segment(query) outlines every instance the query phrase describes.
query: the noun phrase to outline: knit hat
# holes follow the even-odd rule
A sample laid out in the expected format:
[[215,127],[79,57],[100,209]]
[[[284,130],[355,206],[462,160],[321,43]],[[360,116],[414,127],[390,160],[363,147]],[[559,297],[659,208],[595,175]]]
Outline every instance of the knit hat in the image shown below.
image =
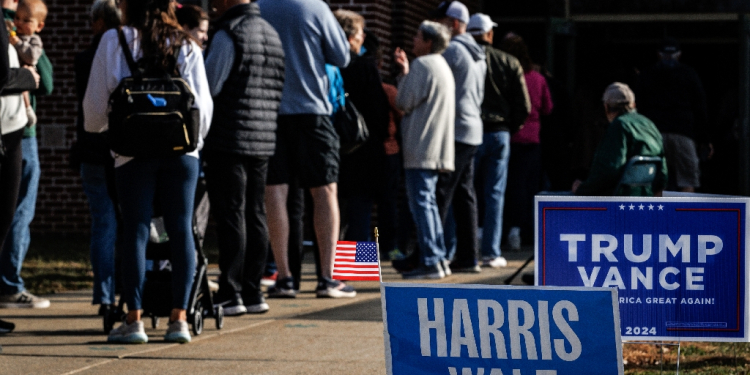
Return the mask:
[[635,96],[633,92],[628,85],[619,82],[615,82],[610,85],[605,89],[604,94],[602,99],[605,104],[614,104],[635,103]]

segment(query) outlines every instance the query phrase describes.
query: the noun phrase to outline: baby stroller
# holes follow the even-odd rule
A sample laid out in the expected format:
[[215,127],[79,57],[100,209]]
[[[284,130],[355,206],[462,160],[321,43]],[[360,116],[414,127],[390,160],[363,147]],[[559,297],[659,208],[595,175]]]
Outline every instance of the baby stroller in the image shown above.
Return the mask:
[[[171,298],[171,252],[167,234],[164,229],[163,220],[155,209],[155,214],[152,219],[150,239],[146,251],[146,280],[144,286],[142,305],[144,317],[151,317],[153,329],[158,327],[160,317],[169,317],[172,309]],[[197,336],[202,333],[204,325],[204,317],[214,317],[217,330],[222,328],[224,315],[222,306],[214,307],[212,294],[209,288],[207,273],[207,266],[208,262],[203,251],[203,241],[207,225],[210,205],[208,200],[205,179],[200,178],[197,185],[192,229],[196,247],[196,270],[187,310],[188,323],[191,324],[193,334]],[[122,320],[124,316],[124,301],[121,297],[117,309],[109,314],[105,314],[103,321],[104,332],[108,334],[112,329],[115,323]]]

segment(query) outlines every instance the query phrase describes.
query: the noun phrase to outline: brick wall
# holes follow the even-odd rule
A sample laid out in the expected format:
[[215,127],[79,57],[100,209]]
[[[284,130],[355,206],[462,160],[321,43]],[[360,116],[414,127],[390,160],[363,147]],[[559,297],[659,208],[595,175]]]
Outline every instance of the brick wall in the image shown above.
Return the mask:
[[[46,51],[55,69],[54,80],[55,89],[52,95],[40,98],[38,111],[40,127],[38,136],[40,159],[42,170],[36,214],[31,230],[36,234],[64,234],[87,233],[91,224],[86,200],[82,190],[78,173],[68,168],[68,151],[75,138],[75,119],[77,115],[73,63],[75,54],[88,47],[90,40],[88,16],[91,0],[46,0],[49,11],[45,29],[41,34]],[[387,76],[391,71],[391,58],[394,48],[398,46],[410,53],[412,46],[412,39],[420,22],[428,17],[428,12],[436,7],[442,0],[330,0],[332,9],[342,8],[358,12],[365,17],[368,27],[379,36],[384,57],[383,73]],[[466,0],[466,4],[472,13],[480,9],[481,0]]]
[[73,60],[76,53],[86,48],[90,42],[90,35],[88,17],[91,0],[47,0],[48,14],[45,28],[41,34],[45,49],[54,67],[54,90],[51,96],[39,98],[38,112],[39,118],[38,137],[40,160],[42,172],[38,195],[36,216],[32,224],[33,233],[79,233],[88,231],[89,223],[88,209],[77,172],[71,170],[68,166],[68,151],[75,136],[75,118],[77,114],[74,78]]

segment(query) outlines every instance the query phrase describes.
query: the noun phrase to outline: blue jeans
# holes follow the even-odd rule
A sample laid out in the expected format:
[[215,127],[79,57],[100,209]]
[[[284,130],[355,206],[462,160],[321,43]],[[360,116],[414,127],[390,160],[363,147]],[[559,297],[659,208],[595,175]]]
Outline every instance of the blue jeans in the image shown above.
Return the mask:
[[30,231],[29,226],[33,219],[35,212],[37,193],[41,172],[38,154],[37,141],[36,137],[22,138],[22,154],[23,162],[20,188],[18,198],[18,202],[11,226],[0,256],[0,294],[16,294],[25,290],[23,281],[20,275],[22,265],[28,251],[30,242]]
[[445,259],[446,254],[443,230],[440,216],[438,210],[436,195],[436,187],[438,179],[438,172],[434,170],[414,169],[405,169],[405,184],[410,208],[417,230],[417,236],[422,265],[433,266]]
[[475,159],[475,167],[477,174],[482,176],[483,180],[484,211],[483,230],[481,245],[481,252],[484,257],[498,257],[502,254],[500,248],[503,225],[503,216],[508,170],[508,164],[510,153],[510,134],[506,131],[484,133],[483,143],[478,149]]
[[154,197],[158,193],[171,251],[172,279],[172,308],[186,309],[193,282],[196,265],[195,245],[192,230],[193,209],[198,176],[199,162],[197,158],[187,155],[176,157],[149,159],[134,159],[115,169],[118,198],[122,213],[122,261],[123,295],[130,311],[143,309],[141,304],[146,270],[146,250],[153,210]]
[[90,258],[94,275],[93,296],[92,304],[113,304],[115,300],[115,247],[117,231],[117,226],[115,208],[108,192],[105,166],[83,162],[80,169],[83,188],[88,200],[91,216]]

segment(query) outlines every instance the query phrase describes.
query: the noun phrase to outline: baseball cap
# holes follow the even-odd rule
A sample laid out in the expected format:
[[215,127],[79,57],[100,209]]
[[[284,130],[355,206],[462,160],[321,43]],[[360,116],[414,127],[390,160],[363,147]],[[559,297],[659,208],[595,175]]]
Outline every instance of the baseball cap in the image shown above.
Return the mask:
[[469,12],[467,7],[462,3],[458,1],[443,1],[438,7],[437,9],[430,13],[433,18],[439,18],[450,17],[458,20],[466,24],[470,23],[469,22]]
[[467,28],[467,32],[473,35],[481,35],[489,31],[493,28],[498,26],[498,24],[492,21],[492,20],[487,14],[477,13],[472,15],[468,23]]
[[615,82],[610,85],[605,89],[604,94],[602,99],[604,103],[610,104],[614,104],[631,103],[635,102],[635,96],[633,92],[628,85],[620,82]]
[[661,43],[659,48],[659,52],[666,54],[672,54],[680,52],[680,47],[679,42],[675,39],[670,37],[666,37]]

